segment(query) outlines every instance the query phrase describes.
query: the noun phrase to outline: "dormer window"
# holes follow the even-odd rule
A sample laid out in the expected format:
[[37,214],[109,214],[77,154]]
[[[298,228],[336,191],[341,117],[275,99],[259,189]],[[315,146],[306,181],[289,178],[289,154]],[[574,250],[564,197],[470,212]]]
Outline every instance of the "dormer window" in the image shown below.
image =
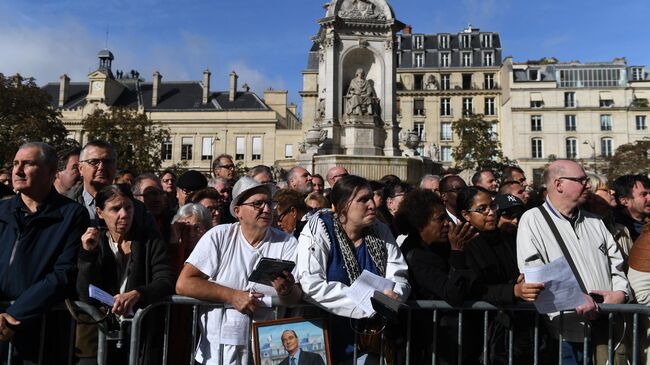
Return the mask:
[[532,81],[538,81],[539,79],[539,70],[537,69],[529,69],[528,72],[529,80]]
[[440,67],[449,67],[450,65],[450,53],[448,52],[442,52],[444,53],[440,53]]
[[492,48],[493,46],[493,35],[491,34],[482,34],[481,37],[481,46],[484,48]]
[[467,34],[462,34],[460,37],[461,48],[470,48],[471,46],[471,36]]
[[471,67],[472,65],[472,53],[470,52],[463,52],[462,55],[462,66],[465,67]]
[[639,81],[643,80],[643,68],[639,67],[635,67],[633,68],[632,69],[632,81]]
[[494,53],[490,51],[488,51],[483,53],[483,66],[493,66],[494,64]]
[[425,59],[424,53],[418,52],[420,53],[414,53],[414,65],[417,69],[418,68],[424,67],[424,63]]
[[439,38],[439,48],[442,49],[448,49],[449,47],[449,36],[447,35],[440,35]]
[[413,48],[416,49],[423,49],[424,47],[424,36],[422,35],[414,35],[413,38]]

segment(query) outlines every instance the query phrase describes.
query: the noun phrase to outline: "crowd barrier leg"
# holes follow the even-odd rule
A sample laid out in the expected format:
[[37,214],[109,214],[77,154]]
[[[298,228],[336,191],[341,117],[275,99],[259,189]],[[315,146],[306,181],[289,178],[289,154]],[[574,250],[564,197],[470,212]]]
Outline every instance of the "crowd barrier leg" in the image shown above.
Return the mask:
[[634,312],[633,317],[633,364],[636,365],[638,364],[638,355],[639,351],[638,346],[638,339],[639,335],[638,330],[638,314]]
[[539,315],[536,314],[534,318],[534,328],[533,357],[534,365],[538,365],[539,363],[539,346],[540,342],[539,335]]
[[39,347],[38,364],[42,364],[43,362],[45,346],[45,337],[46,327],[48,315],[45,315],[42,317],[40,329]]
[[[610,364],[614,364],[614,348],[613,344],[614,330],[614,314],[609,312],[608,317],[608,342],[607,340],[608,362]],[[623,333],[623,337],[625,335],[624,331]]]
[[193,363],[196,355],[197,337],[197,332],[198,314],[199,306],[197,305],[193,305],[192,318],[192,345],[190,353],[189,365]]
[[437,358],[436,354],[437,350],[437,345],[438,325],[439,325],[438,318],[438,310],[434,308],[433,313],[433,334],[432,355],[432,365],[436,365],[437,363]]
[[484,311],[483,320],[483,351],[482,349],[483,358],[482,362],[483,364],[487,364],[488,344],[488,327],[489,313],[488,311]]
[[407,310],[407,328],[406,337],[407,335],[406,342],[406,355],[405,353],[406,359],[406,365],[410,365],[411,361],[411,356],[410,354],[411,350],[411,346],[412,334],[411,336],[412,328],[412,311],[410,307]]
[[511,325],[509,329],[508,330],[508,363],[509,365],[513,365],[513,361],[514,351],[513,353],[514,347],[514,325]]
[[564,319],[564,312],[560,312],[560,327],[558,343],[559,348],[558,349],[558,365],[562,365],[563,349],[563,335],[562,335],[564,327],[563,325]]
[[168,304],[164,307],[166,307],[165,314],[165,327],[163,341],[163,351],[162,364],[167,364],[168,362],[169,339],[170,324],[171,310],[171,306],[172,305]]
[[459,310],[458,321],[457,342],[458,348],[457,346],[458,365],[462,365],[462,346],[463,324],[463,310]]

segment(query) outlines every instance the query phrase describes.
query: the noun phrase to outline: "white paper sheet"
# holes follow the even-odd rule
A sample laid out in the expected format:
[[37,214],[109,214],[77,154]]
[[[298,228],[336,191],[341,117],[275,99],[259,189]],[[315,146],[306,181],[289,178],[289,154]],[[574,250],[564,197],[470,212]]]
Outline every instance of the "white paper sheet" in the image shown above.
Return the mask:
[[89,295],[89,297],[97,300],[104,304],[112,307],[114,304],[115,300],[113,296],[101,289],[91,284],[90,284],[88,289]]
[[537,299],[534,303],[538,312],[544,314],[567,310],[573,310],[586,302],[577,280],[574,275],[566,259],[562,257],[546,265],[535,267],[524,268],[525,280],[528,283],[544,283],[544,290],[541,291]]
[[227,345],[246,345],[249,324],[250,320],[249,317],[233,309],[227,309],[224,317],[220,332],[220,343]]
[[396,286],[394,282],[385,278],[372,273],[366,270],[365,269],[350,287],[347,292],[347,296],[358,305],[358,307],[362,310],[369,316],[375,313],[370,300],[376,290],[383,293],[386,290],[392,290]]

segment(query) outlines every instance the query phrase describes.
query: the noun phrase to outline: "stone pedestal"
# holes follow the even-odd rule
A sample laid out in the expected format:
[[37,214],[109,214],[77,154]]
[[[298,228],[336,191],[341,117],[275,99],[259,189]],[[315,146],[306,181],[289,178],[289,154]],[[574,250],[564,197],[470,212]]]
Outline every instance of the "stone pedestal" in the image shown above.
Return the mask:
[[345,115],[342,130],[341,141],[346,155],[351,155],[358,156],[362,155],[371,156],[378,156],[383,154],[383,146],[386,138],[384,129],[380,125],[381,122],[378,116],[368,115]]

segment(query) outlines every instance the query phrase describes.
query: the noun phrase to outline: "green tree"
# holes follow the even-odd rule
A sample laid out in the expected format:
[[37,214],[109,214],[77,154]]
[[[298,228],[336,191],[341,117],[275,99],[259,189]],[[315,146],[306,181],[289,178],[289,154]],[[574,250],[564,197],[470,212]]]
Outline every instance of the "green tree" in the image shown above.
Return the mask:
[[483,115],[478,114],[464,117],[454,122],[452,128],[454,132],[459,138],[459,144],[452,151],[452,157],[456,162],[456,166],[465,169],[490,168],[497,171],[506,166],[517,162],[509,159],[503,155],[501,148],[501,144],[492,128],[492,123],[497,123],[498,121],[493,122],[484,120]]
[[42,141],[50,144],[59,151],[72,145],[74,141],[67,138],[67,131],[60,118],[61,114],[50,105],[50,95],[37,86],[33,78],[24,78],[18,74],[9,78],[0,73],[0,166],[7,166],[13,158],[19,146],[25,142],[32,141]]
[[608,159],[609,166],[607,169],[607,175],[610,180],[622,175],[629,174],[648,174],[650,171],[650,140],[644,139],[631,143],[620,145],[616,150],[614,155]]
[[147,116],[133,109],[121,108],[114,108],[109,111],[97,110],[83,119],[83,128],[90,140],[95,139],[105,140],[112,144],[115,149],[119,168],[128,169],[137,172],[159,171],[162,163],[161,154],[162,143],[170,138],[169,130],[155,125]]

